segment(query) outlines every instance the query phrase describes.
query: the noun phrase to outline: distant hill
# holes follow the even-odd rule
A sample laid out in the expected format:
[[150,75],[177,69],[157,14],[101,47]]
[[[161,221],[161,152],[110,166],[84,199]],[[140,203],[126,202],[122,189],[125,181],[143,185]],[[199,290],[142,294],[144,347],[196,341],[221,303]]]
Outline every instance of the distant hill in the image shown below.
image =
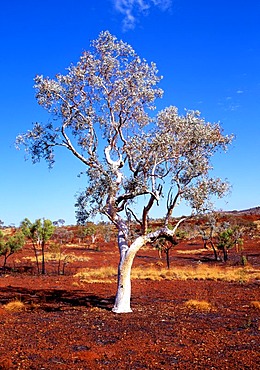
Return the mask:
[[260,215],[260,206],[256,206],[258,207],[249,208],[251,209],[241,210],[225,211],[224,213],[240,214],[243,215]]

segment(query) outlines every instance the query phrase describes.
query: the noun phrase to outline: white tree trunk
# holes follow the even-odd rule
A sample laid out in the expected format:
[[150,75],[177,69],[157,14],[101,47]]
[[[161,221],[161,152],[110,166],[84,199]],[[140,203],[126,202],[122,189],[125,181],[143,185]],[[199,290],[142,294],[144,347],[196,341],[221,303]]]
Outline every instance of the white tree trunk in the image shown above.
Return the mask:
[[114,306],[112,311],[116,313],[127,313],[132,312],[130,301],[131,297],[131,270],[133,261],[136,254],[139,249],[144,245],[145,241],[145,237],[138,237],[133,244],[129,248],[126,239],[122,232],[119,232],[119,236],[118,241],[120,253],[120,260],[118,268],[118,279],[117,292]]
[[118,269],[118,279],[117,292],[114,306],[112,310],[115,313],[125,313],[132,312],[131,305],[130,306],[131,292],[131,271],[132,261],[128,259],[127,258],[127,254],[126,252],[125,257],[120,257],[120,261]]
[[118,268],[118,279],[117,292],[114,306],[112,310],[115,313],[127,313],[132,312],[130,301],[131,297],[131,270],[134,258],[139,249],[148,242],[155,239],[161,235],[165,235],[172,236],[174,235],[179,224],[185,220],[185,217],[176,224],[173,230],[168,229],[167,227],[157,230],[146,235],[140,236],[128,247],[127,238],[128,240],[128,231],[127,227],[122,220],[119,221],[120,229],[118,235],[118,243],[120,254],[120,260]]

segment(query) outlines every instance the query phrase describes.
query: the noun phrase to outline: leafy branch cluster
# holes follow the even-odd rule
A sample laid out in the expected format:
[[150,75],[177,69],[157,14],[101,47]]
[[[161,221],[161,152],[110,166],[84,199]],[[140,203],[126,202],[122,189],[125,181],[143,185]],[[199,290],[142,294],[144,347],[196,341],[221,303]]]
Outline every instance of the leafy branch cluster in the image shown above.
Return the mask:
[[[229,188],[227,182],[208,176],[212,167],[210,159],[217,150],[226,150],[233,137],[223,135],[220,125],[206,122],[197,111],[188,111],[183,115],[179,115],[177,108],[170,106],[153,116],[148,112],[155,109],[154,101],[164,93],[156,86],[161,79],[154,63],[149,64],[146,60],[142,60],[129,45],[119,40],[107,31],[101,33],[98,39],[92,42],[92,50],[84,52],[77,64],[70,66],[66,75],[57,74],[54,79],[37,76],[35,80],[36,97],[39,104],[48,110],[54,118],[53,122],[46,125],[35,123],[32,129],[17,137],[17,146],[24,145],[34,163],[44,158],[52,167],[55,160],[53,147],[62,146],[72,152],[86,167],[85,173],[88,179],[88,185],[84,191],[78,195],[76,203],[78,223],[84,224],[88,218],[102,212],[120,229],[122,225],[120,213],[130,211],[142,226],[143,236],[147,231],[147,217],[154,204],[158,204],[162,196],[168,194],[167,211],[165,217],[165,226],[167,226],[173,210],[177,203],[182,199],[186,200],[194,211],[204,211],[211,206],[209,195],[223,196]],[[131,205],[134,199],[147,199],[141,217],[134,215]]]

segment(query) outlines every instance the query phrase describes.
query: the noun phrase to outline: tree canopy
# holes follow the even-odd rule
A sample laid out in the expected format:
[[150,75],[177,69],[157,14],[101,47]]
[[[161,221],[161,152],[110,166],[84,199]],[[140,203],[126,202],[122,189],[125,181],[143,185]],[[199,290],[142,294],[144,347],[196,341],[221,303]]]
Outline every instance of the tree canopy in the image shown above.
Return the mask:
[[[54,147],[65,147],[86,166],[87,183],[86,188],[77,198],[77,219],[80,224],[84,224],[88,218],[99,213],[106,215],[118,228],[121,257],[133,249],[129,242],[129,229],[126,220],[131,218],[140,225],[142,239],[138,239],[138,246],[161,235],[174,236],[175,230],[167,227],[175,207],[183,198],[194,211],[204,211],[210,207],[210,196],[214,195],[222,197],[228,189],[227,182],[210,176],[212,156],[219,150],[226,150],[232,140],[232,136],[224,135],[220,124],[207,122],[198,111],[187,111],[181,116],[176,107],[172,106],[155,113],[155,100],[162,97],[163,91],[157,86],[161,79],[154,63],[149,63],[138,56],[131,46],[105,31],[91,44],[91,50],[83,53],[77,64],[69,66],[67,74],[57,74],[55,78],[36,76],[35,81],[36,96],[38,103],[51,113],[54,121],[47,124],[35,123],[32,129],[17,137],[17,146],[23,145],[34,163],[44,158],[51,168],[55,162]],[[155,233],[147,233],[148,215],[153,206],[159,204],[163,195],[167,201],[163,227]],[[135,214],[131,206],[134,201],[143,198],[144,205],[140,215]]]

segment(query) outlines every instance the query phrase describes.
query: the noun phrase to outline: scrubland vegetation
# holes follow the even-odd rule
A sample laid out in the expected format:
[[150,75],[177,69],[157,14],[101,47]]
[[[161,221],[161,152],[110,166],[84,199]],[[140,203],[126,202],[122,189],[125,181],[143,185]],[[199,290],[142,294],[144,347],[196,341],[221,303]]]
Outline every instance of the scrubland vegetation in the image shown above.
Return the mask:
[[[256,245],[260,235],[258,216],[252,217],[228,214],[215,214],[210,216],[211,224],[209,223],[208,218],[192,219],[181,227],[177,234],[174,244],[160,242],[159,248],[156,240],[154,244],[148,243],[142,250],[142,255],[153,255],[153,263],[147,259],[145,265],[134,264],[131,275],[131,279],[164,280],[186,280],[191,279],[247,282],[253,279],[260,279],[259,265],[255,266],[253,261],[248,261],[247,250],[251,242]],[[68,274],[87,282],[115,282],[117,277],[116,252],[116,233],[114,228],[111,224],[103,222],[99,224],[89,223],[84,226],[64,226],[64,222],[52,222],[48,220],[37,220],[33,223],[26,218],[19,228],[6,228],[2,226],[0,244],[0,255],[3,261],[2,272],[29,272],[33,274]],[[187,258],[192,261],[193,256],[194,262],[181,267],[177,261]],[[160,224],[161,220],[153,220],[150,227],[155,230]],[[99,266],[95,262],[99,253],[105,260]],[[226,254],[222,259],[223,243],[226,243]],[[209,230],[209,237],[205,237],[207,230]],[[214,216],[214,227],[212,227],[212,220]],[[232,256],[231,261],[229,257],[230,252]]]

